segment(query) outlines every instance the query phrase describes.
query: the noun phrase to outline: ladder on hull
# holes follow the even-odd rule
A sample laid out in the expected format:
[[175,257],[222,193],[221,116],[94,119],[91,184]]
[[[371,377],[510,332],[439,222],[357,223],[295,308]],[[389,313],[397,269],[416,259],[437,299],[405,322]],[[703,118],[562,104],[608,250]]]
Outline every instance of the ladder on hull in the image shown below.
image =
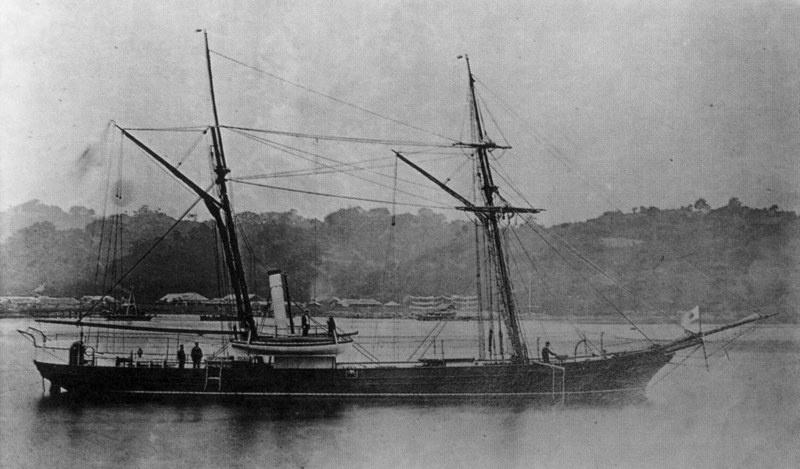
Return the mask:
[[206,360],[206,371],[205,376],[204,391],[208,390],[209,382],[217,381],[217,391],[221,391],[222,384],[222,380],[224,365],[224,361],[214,360]]

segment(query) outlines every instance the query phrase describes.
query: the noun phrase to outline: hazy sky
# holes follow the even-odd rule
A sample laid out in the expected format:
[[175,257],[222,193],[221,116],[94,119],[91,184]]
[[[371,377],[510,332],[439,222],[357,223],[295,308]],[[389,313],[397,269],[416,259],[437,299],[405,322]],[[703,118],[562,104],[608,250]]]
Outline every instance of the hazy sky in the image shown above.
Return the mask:
[[[208,30],[212,49],[259,70],[255,70],[212,55],[221,121],[225,124],[311,133],[446,143],[433,134],[464,140],[466,82],[462,53],[469,54],[493,140],[507,140],[515,149],[500,156],[501,176],[514,184],[529,203],[549,210],[539,218],[547,224],[596,216],[605,211],[652,205],[669,208],[687,205],[702,197],[716,208],[736,196],[749,206],[800,210],[800,168],[796,156],[800,141],[800,6],[796,1],[628,1],[271,2],[33,1],[6,0],[0,22],[0,163],[0,210],[33,199],[63,207],[86,205],[101,211],[108,180],[124,179],[132,195],[124,209],[133,211],[145,202],[174,214],[186,206],[169,199],[176,186],[149,164],[126,159],[125,167],[106,170],[103,154],[119,140],[104,143],[104,130],[110,119],[128,128],[203,125],[212,123],[200,27]],[[322,157],[363,166],[363,161],[385,157],[383,169],[348,174],[337,172],[256,181],[303,190],[391,201],[393,189],[391,154],[386,147],[357,147],[313,141],[286,143],[304,151],[305,160],[227,133],[225,143],[234,177],[309,169]],[[238,211],[283,211],[294,207],[304,216],[319,216],[344,206],[376,207],[380,204],[310,196],[235,184],[233,189]],[[195,133],[180,141],[153,138],[152,144],[176,161],[187,154],[186,171],[202,177],[208,166],[201,143],[194,153]],[[440,205],[451,201],[413,184],[425,182],[406,168],[400,168],[397,202]],[[469,188],[456,182],[464,173],[464,159],[419,155],[422,165],[463,192]],[[429,132],[424,133],[285,84],[262,71]],[[418,207],[398,207],[398,211],[416,211]]]

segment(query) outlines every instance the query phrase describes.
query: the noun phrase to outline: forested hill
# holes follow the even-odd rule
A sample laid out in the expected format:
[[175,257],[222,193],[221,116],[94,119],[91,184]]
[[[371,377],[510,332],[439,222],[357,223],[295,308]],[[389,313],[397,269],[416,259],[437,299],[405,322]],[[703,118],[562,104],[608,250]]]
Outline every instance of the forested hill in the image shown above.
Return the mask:
[[43,205],[39,200],[32,200],[23,204],[13,207],[6,211],[0,212],[0,244],[15,232],[34,223],[48,221],[60,229],[83,228],[95,218],[95,211],[81,207],[73,207],[67,212],[56,206]]
[[594,264],[597,268],[583,266],[578,269],[565,267],[564,257],[573,265],[578,265],[574,258],[564,254],[565,249],[557,246],[559,253],[541,251],[540,269],[555,274],[556,280],[549,284],[533,285],[545,310],[558,309],[555,304],[567,304],[570,311],[590,314],[620,310],[687,310],[698,304],[703,311],[742,312],[756,308],[771,312],[781,311],[794,318],[800,296],[800,221],[794,212],[782,211],[776,206],[760,209],[747,207],[734,198],[725,206],[713,210],[702,198],[692,205],[678,209],[662,210],[655,207],[638,207],[630,213],[608,212],[596,219],[552,227],[547,232],[562,238]]
[[[628,213],[609,212],[593,220],[542,228],[517,218],[507,232],[518,300],[525,310],[548,313],[599,314],[629,310],[679,310],[699,305],[707,311],[744,311],[754,307],[791,312],[798,303],[800,223],[796,214],[773,207],[762,209],[748,208],[734,198],[725,206],[713,209],[701,199],[691,206],[668,210],[640,207]],[[389,210],[350,208],[333,212],[321,221],[302,217],[294,211],[285,213],[239,213],[244,261],[251,289],[266,294],[266,269],[279,268],[289,273],[293,299],[362,298],[400,301],[408,295],[472,295],[475,289],[475,229],[469,221],[448,221],[445,216],[426,209],[397,216],[393,226]],[[176,222],[171,217],[143,206],[138,211],[120,217],[112,232],[110,220],[95,219],[83,227],[62,229],[69,221],[92,213],[79,207],[58,215],[60,222],[40,221],[13,232],[0,246],[0,295],[42,295],[79,297],[103,292],[111,271],[127,270],[149,251],[149,255],[135,269],[126,284],[135,286],[139,302],[153,301],[168,293],[195,291],[208,297],[219,297],[225,279],[217,273],[221,265],[212,223],[184,219],[152,250],[153,243]],[[111,232],[121,260],[107,254]],[[16,209],[2,215],[6,226],[14,226]]]

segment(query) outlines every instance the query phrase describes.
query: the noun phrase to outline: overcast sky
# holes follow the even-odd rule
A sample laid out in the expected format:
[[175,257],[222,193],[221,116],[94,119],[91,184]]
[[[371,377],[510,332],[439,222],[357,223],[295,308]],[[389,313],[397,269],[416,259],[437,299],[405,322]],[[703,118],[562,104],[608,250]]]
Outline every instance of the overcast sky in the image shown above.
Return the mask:
[[[174,181],[157,179],[158,170],[136,161],[110,173],[103,167],[104,130],[110,119],[128,128],[203,125],[212,123],[202,38],[195,29],[207,28],[212,49],[252,68],[212,55],[221,122],[225,124],[319,134],[446,143],[442,137],[464,139],[466,68],[456,55],[469,53],[492,139],[509,142],[515,149],[500,156],[501,182],[513,183],[527,202],[549,210],[539,217],[544,224],[581,220],[612,210],[653,205],[669,209],[703,198],[716,208],[736,196],[749,206],[800,209],[798,150],[800,141],[800,7],[797,2],[732,0],[721,2],[674,1],[368,2],[225,2],[79,1],[71,2],[6,0],[0,22],[0,163],[0,210],[33,199],[67,208],[79,204],[100,210],[107,180],[125,180],[131,194],[123,209],[134,210],[145,203],[177,215],[184,207],[172,199]],[[233,177],[310,169],[323,158],[364,166],[364,160],[392,157],[388,147],[356,147],[312,141],[290,145],[314,155],[310,161],[227,133],[225,142]],[[313,192],[392,201],[394,188],[392,163],[382,169],[254,181]],[[233,185],[237,209],[260,212],[296,209],[301,215],[320,217],[342,206],[373,208],[381,204]],[[187,155],[186,169],[202,179],[206,150],[188,151],[196,141],[193,133],[181,141],[155,138],[148,141],[176,161]],[[452,201],[416,185],[425,183],[406,168],[400,169],[396,200],[402,203],[438,206]],[[455,182],[464,172],[463,158],[421,154],[415,157],[441,180],[452,178],[454,189],[469,192],[468,185]],[[284,83],[264,72],[392,119],[384,119]],[[417,211],[416,206],[398,206],[398,212]]]

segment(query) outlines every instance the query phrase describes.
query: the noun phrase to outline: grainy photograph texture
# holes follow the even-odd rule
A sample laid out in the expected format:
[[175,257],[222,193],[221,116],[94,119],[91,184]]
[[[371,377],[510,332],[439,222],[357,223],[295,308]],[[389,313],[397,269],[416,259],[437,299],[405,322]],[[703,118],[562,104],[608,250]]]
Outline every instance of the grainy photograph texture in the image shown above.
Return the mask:
[[415,2],[155,1],[72,2],[8,0],[0,17],[0,459],[0,467],[280,468],[572,468],[800,467],[800,329],[798,325],[800,204],[800,2],[736,0],[726,2],[448,1]]

